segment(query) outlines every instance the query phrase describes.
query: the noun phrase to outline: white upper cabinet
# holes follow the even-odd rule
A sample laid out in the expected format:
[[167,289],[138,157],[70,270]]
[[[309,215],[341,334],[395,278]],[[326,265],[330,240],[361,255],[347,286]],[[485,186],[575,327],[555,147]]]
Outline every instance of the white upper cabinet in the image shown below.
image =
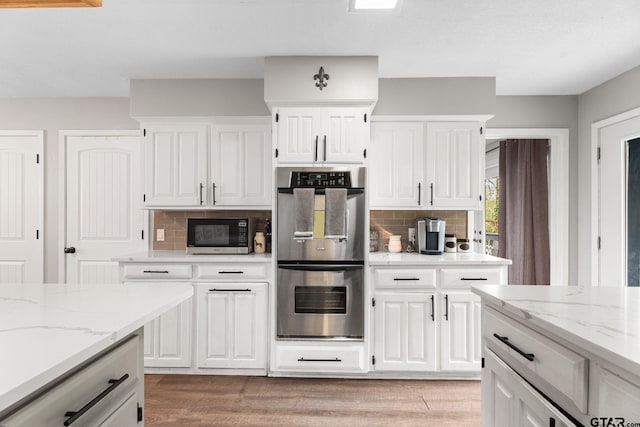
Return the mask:
[[367,108],[329,108],[311,107],[307,108],[287,107],[274,109],[275,143],[278,163],[320,164],[325,163],[364,163],[364,150],[369,134]]
[[442,209],[480,209],[482,205],[481,198],[481,168],[484,153],[481,149],[483,139],[480,126],[477,122],[428,122],[427,127],[427,146],[426,157],[427,207]]
[[269,206],[271,202],[271,187],[272,179],[270,147],[271,135],[269,125],[211,126],[210,155],[210,172],[211,182],[209,182],[207,198],[208,204],[215,206]]
[[375,122],[371,124],[371,140],[369,160],[370,172],[369,176],[370,194],[370,205],[372,209],[392,207],[416,208],[421,206],[423,197],[420,191],[423,187],[423,124],[414,122],[398,123]]
[[145,127],[144,147],[145,151],[145,202],[147,206],[199,206],[205,204],[204,193],[207,180],[207,166],[206,151],[207,127],[200,125],[157,125]]

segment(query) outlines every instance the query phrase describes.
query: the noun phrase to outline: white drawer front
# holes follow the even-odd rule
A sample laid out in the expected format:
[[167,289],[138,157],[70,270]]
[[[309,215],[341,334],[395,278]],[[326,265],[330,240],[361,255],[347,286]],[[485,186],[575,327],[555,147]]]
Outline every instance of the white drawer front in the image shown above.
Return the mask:
[[441,271],[441,286],[444,288],[466,288],[476,284],[507,284],[507,278],[506,268],[443,268]]
[[374,272],[374,281],[375,287],[379,289],[386,288],[418,288],[435,289],[436,285],[437,269],[376,269]]
[[[8,427],[20,426],[61,427],[67,418],[65,414],[68,410],[77,412],[97,396],[111,386],[110,380],[121,380],[118,385],[113,387],[112,391],[79,418],[76,425],[97,425],[104,419],[115,411],[131,394],[142,377],[142,373],[139,369],[138,354],[140,342],[139,337],[134,337],[124,344],[91,364],[36,399],[7,419],[0,421],[0,425]],[[125,374],[129,377],[121,381]]]
[[192,265],[188,264],[163,264],[157,263],[155,264],[140,264],[124,265],[123,270],[123,279],[151,279],[155,281],[159,279],[192,279]]
[[595,401],[595,405],[590,407],[590,413],[597,417],[624,417],[627,422],[640,420],[640,383],[637,378],[625,373],[615,373],[608,370],[593,363],[591,369],[592,374],[590,378],[591,383],[591,393],[592,397]]
[[344,347],[336,347],[326,346],[318,347],[290,346],[284,347],[280,346],[276,348],[276,362],[273,369],[277,371],[295,371],[304,372],[311,371],[327,373],[338,372],[364,372],[366,368],[364,353],[364,348],[360,346]]
[[225,280],[223,281],[253,280],[258,279],[269,280],[268,273],[268,264],[256,263],[254,264],[232,263],[226,264],[199,264],[197,267],[197,272],[196,276],[197,280]]
[[[556,390],[566,397],[582,412],[586,414],[587,406],[588,374],[588,362],[586,358],[526,327],[489,308],[485,308],[483,315],[483,334],[488,346],[503,358],[509,361],[513,368],[535,386],[539,388],[553,399],[557,395]],[[545,382],[552,386],[555,390],[549,388]]]

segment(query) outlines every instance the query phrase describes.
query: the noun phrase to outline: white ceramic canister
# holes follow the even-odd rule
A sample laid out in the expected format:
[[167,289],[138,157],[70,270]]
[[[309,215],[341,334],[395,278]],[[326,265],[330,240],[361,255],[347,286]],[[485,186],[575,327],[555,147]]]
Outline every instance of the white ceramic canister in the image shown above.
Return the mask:
[[462,253],[466,253],[470,252],[471,248],[469,243],[469,239],[457,239],[457,251]]
[[457,252],[457,240],[454,234],[446,234],[445,236],[444,251],[446,253],[453,253]]
[[265,236],[264,232],[257,232],[255,233],[254,242],[254,252],[257,254],[265,253]]
[[398,253],[402,251],[401,235],[391,235],[389,238],[389,242],[386,246],[388,247],[389,252],[396,253]]

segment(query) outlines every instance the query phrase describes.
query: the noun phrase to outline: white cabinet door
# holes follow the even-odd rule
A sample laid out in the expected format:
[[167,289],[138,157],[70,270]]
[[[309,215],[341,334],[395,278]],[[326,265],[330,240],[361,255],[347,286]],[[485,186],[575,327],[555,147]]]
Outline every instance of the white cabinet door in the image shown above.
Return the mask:
[[489,350],[485,350],[485,366],[482,373],[482,427],[509,427],[513,426],[528,427],[565,426],[576,426],[497,356]]
[[323,110],[322,119],[322,154],[321,158],[323,162],[332,163],[344,163],[355,164],[364,162],[364,149],[369,138],[368,110],[357,108],[332,108]]
[[192,303],[191,299],[184,302],[155,319],[144,326],[144,367],[191,367]]
[[322,140],[320,140],[322,115],[322,109],[318,108],[281,108],[276,111],[277,117],[276,126],[277,144],[278,154],[277,159],[278,163],[314,163],[320,161],[322,153]]
[[374,319],[374,353],[376,357],[375,370],[406,371],[436,371],[436,358],[435,295],[431,293],[396,293],[390,294],[378,293],[375,298]]
[[248,368],[267,369],[266,351],[267,324],[266,307],[266,283],[212,283],[198,285],[196,293],[197,303],[197,368]]
[[484,139],[480,133],[480,125],[475,122],[429,122],[427,126],[427,150],[426,154],[427,174],[427,194],[426,207],[442,209],[481,209],[481,173],[480,168],[482,161],[481,143]]
[[146,177],[145,190],[145,202],[147,206],[200,206],[206,204],[207,162],[207,127],[199,125],[156,125],[145,127],[145,173]]
[[269,126],[251,125],[235,125],[233,126],[212,126],[211,130],[210,151],[210,160],[211,182],[207,188],[207,199],[209,205],[220,206],[267,206],[271,205],[271,135]]
[[459,292],[448,292],[440,295],[442,311],[440,316],[441,334],[441,370],[446,371],[479,371],[481,358],[480,349],[481,332],[480,327],[480,298],[469,291],[461,291]]
[[369,161],[370,205],[372,209],[383,209],[389,207],[419,208],[424,202],[423,167],[423,123],[404,123],[376,122],[371,124],[371,145],[368,151]]

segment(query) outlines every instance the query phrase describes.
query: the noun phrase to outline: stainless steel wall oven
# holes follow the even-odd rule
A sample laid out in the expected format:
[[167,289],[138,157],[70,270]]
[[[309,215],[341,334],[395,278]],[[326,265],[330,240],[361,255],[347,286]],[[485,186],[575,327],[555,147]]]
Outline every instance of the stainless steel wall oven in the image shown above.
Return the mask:
[[363,340],[364,335],[364,260],[366,207],[364,186],[366,169],[362,167],[344,168],[277,168],[278,193],[277,208],[277,252],[278,262],[277,285],[277,339]]

